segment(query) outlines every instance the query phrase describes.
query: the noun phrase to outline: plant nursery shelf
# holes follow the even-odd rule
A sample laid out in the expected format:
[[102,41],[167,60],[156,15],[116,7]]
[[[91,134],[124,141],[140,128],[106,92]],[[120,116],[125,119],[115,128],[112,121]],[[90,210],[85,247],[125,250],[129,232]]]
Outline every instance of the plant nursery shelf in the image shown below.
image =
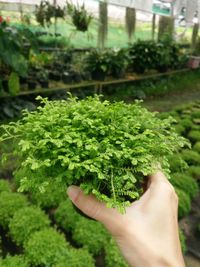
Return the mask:
[[94,87],[96,93],[102,92],[101,91],[104,86],[115,84],[127,83],[141,80],[156,78],[164,76],[168,76],[189,71],[191,70],[189,69],[183,69],[181,70],[171,71],[163,73],[159,73],[140,75],[128,75],[126,78],[122,79],[112,80],[112,79],[104,81],[80,82],[82,83],[72,84],[62,84],[58,86],[54,86],[47,89],[42,88],[38,88],[34,90],[28,91],[23,91],[18,94],[14,96],[7,94],[0,96],[0,98],[4,98],[22,96],[34,94],[44,94],[52,92],[64,90],[69,91],[75,89],[83,88],[88,87]]

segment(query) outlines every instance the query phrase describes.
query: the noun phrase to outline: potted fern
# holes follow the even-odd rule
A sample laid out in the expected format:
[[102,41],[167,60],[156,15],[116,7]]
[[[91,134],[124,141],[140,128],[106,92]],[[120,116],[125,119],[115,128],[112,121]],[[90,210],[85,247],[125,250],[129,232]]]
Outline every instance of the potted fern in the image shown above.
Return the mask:
[[170,174],[168,156],[178,152],[179,148],[187,144],[183,137],[178,136],[171,124],[175,120],[171,118],[159,119],[158,115],[148,111],[137,102],[129,105],[122,102],[111,103],[107,101],[102,101],[96,96],[79,101],[71,96],[68,100],[56,101],[49,101],[45,98],[38,97],[41,103],[37,110],[31,113],[25,112],[21,120],[1,127],[3,132],[0,138],[1,142],[11,139],[16,139],[15,154],[19,156],[19,165],[14,174],[20,183],[20,191],[45,192],[53,181],[55,188],[65,188],[72,184],[81,186],[86,194],[92,193],[101,201],[105,202],[108,207],[116,207],[122,212],[131,202],[142,194],[145,176],[155,171],[159,161],[166,175]]
[[84,3],[81,5],[78,4],[78,2],[76,6],[68,1],[67,2],[67,11],[70,16],[71,16],[72,20],[73,23],[76,28],[77,31],[85,32],[88,31],[88,28],[90,24],[93,17],[88,13],[85,7]]

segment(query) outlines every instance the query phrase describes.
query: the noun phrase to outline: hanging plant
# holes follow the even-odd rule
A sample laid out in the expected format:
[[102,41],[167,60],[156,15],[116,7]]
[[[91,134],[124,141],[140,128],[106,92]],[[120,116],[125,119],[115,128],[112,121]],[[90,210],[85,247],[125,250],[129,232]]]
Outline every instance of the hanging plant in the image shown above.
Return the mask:
[[158,40],[161,40],[166,38],[167,37],[169,39],[173,40],[174,28],[174,19],[173,17],[161,16],[160,16],[158,28]]
[[85,8],[84,2],[80,7],[79,4],[75,5],[69,2],[67,2],[67,11],[70,16],[71,16],[72,20],[73,23],[77,30],[78,31],[84,32],[88,31],[89,26],[93,17],[89,14]]
[[192,38],[191,43],[193,50],[196,46],[197,41],[199,30],[199,24],[197,23],[195,23],[193,27],[192,34]]
[[155,37],[156,23],[156,14],[153,14],[152,19],[152,38],[154,41]]
[[133,8],[127,7],[126,10],[126,15],[125,19],[126,27],[127,35],[128,33],[129,42],[131,42],[132,37],[135,31],[136,23],[136,12],[135,8]]
[[48,28],[52,23],[52,18],[56,18],[54,19],[60,18],[64,19],[65,15],[65,11],[63,7],[63,10],[60,6],[56,5],[56,6],[49,3],[50,2],[46,0],[42,0],[40,4],[41,5],[36,5],[36,13],[35,11],[36,21],[43,27],[47,26]]
[[105,43],[107,38],[108,28],[108,10],[107,3],[105,2],[100,2],[99,5],[99,24],[98,41],[98,45],[100,48],[104,48],[105,47]]

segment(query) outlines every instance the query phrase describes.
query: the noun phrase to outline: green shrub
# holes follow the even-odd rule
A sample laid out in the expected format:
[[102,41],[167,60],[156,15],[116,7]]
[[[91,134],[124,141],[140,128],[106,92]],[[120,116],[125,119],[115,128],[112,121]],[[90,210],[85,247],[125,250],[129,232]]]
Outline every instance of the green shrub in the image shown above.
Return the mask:
[[138,40],[138,41],[131,45],[129,49],[130,53],[131,65],[133,71],[137,73],[142,73],[146,71],[146,70],[150,70],[155,68],[158,61],[159,55],[158,50],[158,46],[156,42],[154,41]]
[[188,130],[192,128],[193,123],[192,123],[191,119],[187,118],[183,119],[180,121],[181,127],[182,125],[185,129],[185,130],[189,131]]
[[193,151],[194,150],[199,153],[200,153],[200,140],[198,143],[197,141],[193,147]]
[[17,245],[20,245],[27,241],[31,234],[35,232],[43,229],[49,226],[50,225],[50,221],[47,216],[43,211],[36,207],[26,207],[17,211],[14,215],[10,222],[9,227],[10,233],[12,238]]
[[29,265],[27,261],[24,257],[25,256],[19,255],[15,255],[17,256],[8,256],[4,259],[0,259],[0,266],[3,267],[29,267]]
[[75,209],[70,199],[68,199],[65,201],[60,203],[60,204],[56,210],[54,216],[55,216],[55,220],[58,225],[67,232],[74,230],[76,222],[82,217]]
[[194,176],[192,177],[198,180],[200,180],[200,166],[190,166],[187,172],[188,172],[189,175]]
[[87,249],[94,255],[98,255],[104,247],[107,242],[109,236],[107,232],[103,226],[98,222],[82,217],[82,219],[81,217],[77,223],[76,223],[74,231],[72,235],[73,240],[80,246],[82,246]]
[[129,105],[122,102],[110,103],[107,101],[101,102],[98,97],[94,98],[90,97],[81,101],[71,98],[66,101],[50,101],[43,99],[44,107],[39,107],[36,112],[26,113],[21,121],[3,127],[6,131],[1,140],[17,136],[20,140],[15,152],[21,160],[21,167],[16,170],[21,172],[21,190],[34,191],[44,191],[50,181],[63,188],[72,184],[80,185],[86,194],[92,193],[100,200],[106,202],[109,207],[117,207],[122,211],[133,199],[138,198],[142,191],[141,183],[146,175],[154,171],[159,161],[167,174],[169,173],[168,164],[166,157],[167,156],[178,149],[187,142],[176,134],[171,126],[172,119],[160,120],[156,114],[150,112],[143,108],[137,103]]
[[193,198],[198,194],[199,190],[198,184],[195,179],[191,176],[188,175],[184,173],[176,173],[172,175],[171,183],[176,187],[182,190],[187,193],[190,197],[191,198]]
[[0,179],[0,193],[3,192],[11,192],[11,188],[9,182],[3,179]]
[[185,238],[186,239],[184,234],[182,230],[180,228],[179,231],[179,237],[181,245],[182,252],[185,253],[186,253],[187,249],[186,242]]
[[176,126],[175,124],[175,129],[177,133],[183,135],[185,133],[185,129],[181,124],[177,124]]
[[179,219],[183,218],[184,216],[188,215],[191,209],[191,200],[188,194],[182,190],[177,188],[175,188],[179,201],[178,214]]
[[172,173],[179,172],[180,172],[187,169],[188,165],[187,166],[186,162],[184,162],[180,156],[181,155],[176,154],[178,155],[172,155],[168,157],[169,165],[170,163],[170,168]]
[[65,266],[74,267],[95,267],[95,264],[94,259],[89,252],[85,249],[69,249],[67,252],[65,257],[57,263],[54,267],[67,267]]
[[193,119],[193,123],[192,130],[197,131],[199,131],[200,129],[199,121],[197,125],[197,120],[200,121],[200,119]]
[[200,165],[200,154],[195,151],[187,149],[183,149],[181,153],[182,159],[186,161],[188,165]]
[[115,267],[113,266],[122,267],[128,267],[128,265],[125,260],[122,256],[122,255],[116,243],[113,239],[109,239],[111,240],[106,244],[105,249],[105,259],[106,267]]
[[195,109],[195,111],[193,111],[191,115],[193,119],[194,118],[198,118],[199,120],[200,116],[200,110],[199,109]]
[[50,229],[45,229],[34,233],[30,236],[29,240],[25,243],[25,255],[27,259],[31,264],[31,266],[35,267],[36,266],[54,266],[55,263],[59,262],[59,261],[66,253],[66,252],[69,248],[69,246],[64,237],[64,236],[52,228],[53,229],[49,228]]
[[188,133],[188,137],[190,140],[195,142],[200,141],[200,132],[197,130],[192,130]]
[[28,206],[28,204],[27,200],[25,196],[18,193],[2,192],[0,195],[0,224],[3,228],[7,228],[9,223],[15,212],[24,207]]

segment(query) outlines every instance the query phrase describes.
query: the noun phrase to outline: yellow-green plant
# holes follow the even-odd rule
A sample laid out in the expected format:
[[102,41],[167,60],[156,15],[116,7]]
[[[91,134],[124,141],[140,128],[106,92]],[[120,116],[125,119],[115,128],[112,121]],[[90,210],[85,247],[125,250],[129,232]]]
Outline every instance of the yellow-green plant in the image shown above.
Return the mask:
[[4,130],[1,141],[15,137],[17,142],[15,153],[19,158],[20,165],[16,172],[20,173],[21,191],[44,191],[52,181],[59,187],[65,187],[72,184],[79,185],[86,194],[93,193],[100,201],[104,201],[108,207],[117,207],[120,211],[124,211],[124,207],[142,194],[142,186],[145,176],[155,171],[159,162],[167,176],[170,172],[167,157],[177,151],[187,143],[184,138],[177,135],[171,125],[173,118],[159,119],[157,115],[148,111],[138,103],[128,105],[122,102],[112,103],[105,101],[101,102],[99,97],[90,97],[80,101],[75,98],[70,98],[66,101],[50,101],[41,98],[41,106],[35,111],[30,113],[26,112],[20,121],[2,126]]

